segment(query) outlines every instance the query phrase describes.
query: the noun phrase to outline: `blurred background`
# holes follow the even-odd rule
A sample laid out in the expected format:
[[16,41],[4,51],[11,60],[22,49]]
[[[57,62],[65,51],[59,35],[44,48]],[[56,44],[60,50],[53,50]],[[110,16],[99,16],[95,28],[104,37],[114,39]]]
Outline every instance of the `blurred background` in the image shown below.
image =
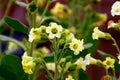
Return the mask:
[[[107,30],[109,29],[107,29],[109,19],[110,20],[114,20],[116,22],[118,21],[120,17],[118,16],[112,17],[110,12],[111,10],[111,8],[112,4],[117,0],[101,0],[99,3],[92,6],[93,8],[94,9],[101,13],[106,13],[108,17],[106,22],[102,24],[101,28],[102,30],[103,31],[111,33],[111,34],[116,40],[120,48],[120,32],[112,29]],[[116,56],[117,51],[115,47],[113,45],[112,47],[112,42],[113,41],[109,40],[100,39],[100,41],[95,52],[94,56],[95,58],[103,60],[103,58],[98,54],[100,53],[97,53],[97,50],[100,50],[101,50],[107,53],[114,55],[116,58],[117,54]],[[6,14],[9,16],[17,19],[24,23],[24,24],[28,26],[28,23],[26,19],[26,9],[23,8],[15,4],[10,7],[10,11]],[[102,67],[94,66],[96,65],[91,65],[87,68],[87,72],[89,75],[90,80],[100,80],[102,76],[103,77],[105,75],[105,71]],[[0,20],[2,19],[5,13],[6,8],[8,4],[8,1],[10,0],[0,0]],[[23,37],[27,37],[25,38],[29,37],[27,35],[22,33],[22,34],[18,32],[14,32],[16,33],[12,36],[18,40],[22,40]],[[10,34],[10,28],[6,26],[3,28],[0,27],[0,29],[4,29],[4,31],[0,32],[1,34],[8,35]],[[21,50],[19,50],[14,54],[20,56],[21,56],[23,52],[23,50],[19,49]],[[66,4],[67,4],[67,1],[65,0],[59,0],[61,3]],[[7,44],[3,43],[4,45],[3,45],[2,49],[3,47],[3,51],[5,47],[4,44],[5,46]],[[52,6],[56,3],[54,3],[48,8],[54,7]],[[20,0],[24,2],[26,1],[22,0]],[[44,4],[43,8],[45,6]],[[89,3],[89,0],[88,1]]]

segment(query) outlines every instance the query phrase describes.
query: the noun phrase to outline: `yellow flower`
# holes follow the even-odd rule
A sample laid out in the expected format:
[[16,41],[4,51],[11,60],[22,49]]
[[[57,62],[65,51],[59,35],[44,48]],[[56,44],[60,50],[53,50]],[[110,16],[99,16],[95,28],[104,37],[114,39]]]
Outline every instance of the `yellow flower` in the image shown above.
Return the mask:
[[56,38],[60,38],[61,36],[62,28],[63,30],[62,26],[55,23],[50,23],[50,24],[46,29],[46,33],[50,34],[49,35],[48,38],[50,39],[54,39],[56,36]]
[[83,43],[83,38],[81,41],[74,38],[73,38],[71,43],[70,44],[69,48],[73,51],[74,51],[74,54],[77,55],[78,55],[80,50],[81,52],[84,48]]
[[69,78],[64,79],[67,80],[74,80],[70,74],[68,77]]
[[116,1],[112,6],[111,12],[112,16],[119,15],[120,15],[120,1]]
[[98,27],[95,27],[93,31],[94,31],[92,34],[92,38],[94,39],[103,38],[107,35],[106,34],[98,29]]
[[32,74],[33,73],[32,70],[35,66],[36,65],[33,60],[33,57],[28,56],[26,52],[25,52],[23,56],[22,57],[22,65],[25,72],[25,73]]
[[86,70],[86,66],[87,66],[84,61],[82,57],[81,57],[73,64],[77,64],[76,70],[77,69],[81,69]]
[[72,12],[71,9],[70,9],[65,5],[58,2],[57,2],[53,9],[51,9],[51,13],[56,17],[64,19],[68,17],[70,15],[71,15]]
[[115,60],[109,57],[108,57],[103,61],[103,65],[104,65],[106,69],[113,68],[114,68],[114,66]]

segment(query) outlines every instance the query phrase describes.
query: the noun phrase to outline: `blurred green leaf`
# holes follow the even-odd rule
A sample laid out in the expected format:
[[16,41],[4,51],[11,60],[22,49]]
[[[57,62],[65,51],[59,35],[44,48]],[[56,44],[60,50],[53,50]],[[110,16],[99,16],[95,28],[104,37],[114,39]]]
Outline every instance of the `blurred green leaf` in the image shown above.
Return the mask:
[[0,35],[0,40],[3,41],[10,41],[16,44],[25,50],[26,50],[26,47],[19,41],[9,37],[2,35]]
[[9,17],[5,17],[4,19],[7,24],[12,28],[17,31],[22,32],[28,34],[29,32],[28,28],[26,28],[28,27],[24,25],[24,24],[17,20]]
[[0,33],[3,33],[5,31],[5,27],[4,26],[0,26]]
[[116,67],[114,67],[117,72],[120,72],[120,65],[116,59],[114,66]]
[[111,58],[117,59],[115,57],[110,54],[108,54],[100,50],[97,50],[98,53],[104,58],[109,57],[113,57]]
[[6,80],[4,78],[0,76],[0,80]]
[[92,43],[88,43],[84,45],[85,49],[87,49],[93,46],[93,44]]
[[27,80],[27,76],[24,72],[21,64],[21,60],[16,56],[10,55],[4,55],[0,61],[0,76],[4,78],[6,80]]
[[49,24],[50,22],[54,22],[59,23],[61,22],[57,19],[53,17],[46,17],[42,19],[41,23],[43,23],[44,22]]

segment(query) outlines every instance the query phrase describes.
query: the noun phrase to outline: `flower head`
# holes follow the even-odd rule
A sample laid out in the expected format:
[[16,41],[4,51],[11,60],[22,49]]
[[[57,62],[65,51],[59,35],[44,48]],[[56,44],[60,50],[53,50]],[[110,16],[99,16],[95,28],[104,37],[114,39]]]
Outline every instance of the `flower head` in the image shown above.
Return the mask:
[[70,44],[69,48],[73,51],[74,51],[75,56],[76,55],[80,53],[78,52],[81,51],[84,49],[83,42],[83,38],[81,41],[74,38],[73,38],[71,43]]
[[84,61],[86,65],[95,64],[96,64],[97,60],[94,58],[89,55],[91,54],[87,54],[85,57],[85,60]]
[[70,74],[68,77],[69,78],[64,79],[67,80],[74,80]]
[[95,27],[93,31],[94,31],[92,34],[92,38],[94,39],[103,38],[107,35],[106,34],[98,29],[98,27]]
[[103,65],[104,65],[106,69],[113,68],[114,68],[115,59],[113,59],[109,57],[108,57],[103,61]]
[[41,33],[41,29],[39,28],[33,28],[30,30],[29,37],[29,41],[32,42],[34,40],[39,40],[41,38],[40,33]]
[[22,65],[25,72],[25,73],[32,74],[33,73],[32,70],[35,66],[36,65],[33,59],[33,57],[28,56],[26,52],[25,52],[23,56],[22,57]]
[[48,35],[49,39],[54,39],[56,36],[56,38],[60,38],[61,36],[62,28],[63,30],[62,26],[55,23],[50,23],[50,24],[46,29],[46,33],[50,34],[49,35],[49,37]]
[[76,70],[77,69],[81,69],[86,70],[86,66],[87,66],[84,61],[82,57],[81,57],[74,63],[77,64]]
[[116,1],[112,6],[111,12],[112,16],[119,15],[120,15],[120,1]]

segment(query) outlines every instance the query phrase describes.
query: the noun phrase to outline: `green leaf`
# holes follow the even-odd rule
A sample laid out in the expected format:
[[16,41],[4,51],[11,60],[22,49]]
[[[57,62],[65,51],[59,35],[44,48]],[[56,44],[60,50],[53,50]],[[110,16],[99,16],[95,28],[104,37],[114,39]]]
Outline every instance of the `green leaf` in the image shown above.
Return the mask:
[[97,50],[98,53],[104,58],[109,57],[113,57],[111,58],[117,59],[115,57],[102,51],[101,50]]
[[26,48],[21,42],[9,37],[2,35],[0,35],[0,40],[3,41],[10,41],[16,44],[25,50],[26,50]]
[[5,17],[4,19],[7,24],[12,28],[17,31],[22,32],[28,34],[29,32],[28,28],[26,28],[28,27],[24,25],[24,24],[17,20],[9,17]]
[[27,80],[27,76],[24,72],[21,64],[21,60],[16,56],[10,55],[4,55],[1,60],[0,63],[0,76],[6,80]]
[[49,24],[50,22],[54,22],[59,23],[61,22],[57,19],[53,17],[46,17],[42,19],[41,23],[43,23],[44,22]]
[[114,67],[117,72],[120,72],[120,65],[116,59],[114,66],[116,67]]
[[93,44],[92,43],[88,43],[84,45],[85,49],[87,49],[93,46]]

